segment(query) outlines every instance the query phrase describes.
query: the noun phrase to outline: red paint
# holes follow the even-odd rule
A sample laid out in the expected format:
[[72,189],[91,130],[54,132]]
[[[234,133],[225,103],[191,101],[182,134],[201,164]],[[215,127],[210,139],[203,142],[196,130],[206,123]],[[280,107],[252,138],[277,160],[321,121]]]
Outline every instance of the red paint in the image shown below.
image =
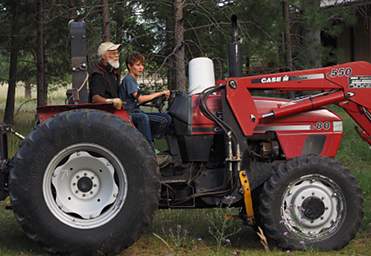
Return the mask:
[[[361,108],[363,107],[371,112],[371,88],[350,88],[350,78],[360,76],[371,76],[371,64],[367,62],[352,62],[339,65],[323,68],[300,71],[286,72],[274,74],[243,77],[229,78],[225,80],[227,96],[227,100],[245,136],[251,136],[256,126],[260,123],[274,123],[280,117],[284,117],[314,109],[320,108],[330,104],[339,103],[357,123],[361,129],[360,134],[370,145],[371,127],[370,120],[363,114]],[[322,91],[328,91],[329,94],[313,98],[294,102],[282,101],[285,106],[268,99],[267,106],[263,103],[258,106],[248,91],[252,89],[268,89],[288,91],[305,91],[309,90]],[[334,76],[334,70],[351,70],[351,73]],[[274,117],[268,118],[263,118],[262,114],[274,113]],[[237,86],[235,89],[229,86],[232,80]],[[256,116],[256,122],[251,121],[252,115]],[[346,101],[350,103],[343,104]],[[263,108],[266,112],[262,111]]]
[[329,132],[306,132],[294,131],[292,132],[277,132],[277,137],[282,149],[286,159],[291,159],[302,155],[303,150],[305,142],[308,136],[313,134],[326,136],[325,142],[322,150],[320,154],[322,156],[331,157],[335,157],[339,148],[341,143],[342,133],[336,132],[337,133]]
[[[216,133],[215,128],[217,127],[215,123],[211,120],[206,117],[202,112],[200,108],[200,96],[198,95],[192,95],[192,131],[193,129],[192,134],[195,135],[201,135],[214,134]],[[210,110],[213,114],[214,113],[222,111],[221,101],[220,94],[218,95],[211,95],[208,97],[207,106]],[[206,131],[199,131],[200,129]]]
[[302,132],[277,132],[276,134],[282,150],[284,154],[286,159],[290,159],[301,155],[302,150],[304,146],[305,141],[308,135]]
[[[352,118],[359,126],[359,128],[357,131],[361,138],[371,145],[371,121],[367,119],[366,115],[363,113],[364,111],[361,106],[352,101],[344,101],[339,104]],[[370,113],[371,113],[371,108],[364,108]],[[371,99],[368,100],[371,102]]]
[[292,115],[294,114],[303,112],[321,107],[339,102],[342,100],[344,100],[344,96],[343,92],[339,91],[329,95],[317,97],[318,98],[302,100],[300,103],[287,105],[288,106],[282,106],[272,110],[273,113],[276,118]]
[[43,122],[50,118],[54,117],[56,114],[67,111],[79,109],[92,109],[104,111],[109,112],[117,116],[124,121],[128,122],[132,125],[133,125],[130,118],[129,114],[124,110],[123,109],[119,110],[115,109],[112,104],[80,104],[76,105],[52,105],[48,106],[40,107],[37,108],[37,115],[39,122]]

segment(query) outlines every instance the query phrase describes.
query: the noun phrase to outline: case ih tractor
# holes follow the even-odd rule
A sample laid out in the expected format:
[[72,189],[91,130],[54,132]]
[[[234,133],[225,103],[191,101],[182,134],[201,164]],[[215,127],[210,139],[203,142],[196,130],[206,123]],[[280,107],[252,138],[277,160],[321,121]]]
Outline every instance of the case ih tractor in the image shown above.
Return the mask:
[[[86,54],[84,22],[71,22],[72,43],[73,89],[70,95],[71,104],[37,108],[37,125],[23,141],[14,158],[8,160],[6,142],[9,126],[2,124],[2,142],[1,188],[2,200],[9,194],[16,218],[26,233],[32,240],[39,242],[51,252],[88,255],[117,253],[135,242],[158,208],[192,208],[239,207],[241,218],[249,225],[262,227],[267,237],[281,248],[330,250],[343,248],[355,235],[360,226],[362,218],[362,193],[354,177],[335,158],[343,135],[342,120],[338,115],[324,107],[335,103],[346,111],[358,125],[359,134],[367,143],[371,144],[371,63],[356,62],[316,69],[241,77],[239,73],[237,34],[235,30],[230,50],[230,77],[213,83],[212,61],[203,58],[190,61],[190,93],[173,92],[167,108],[173,120],[173,128],[166,139],[172,162],[160,170],[150,146],[142,135],[133,125],[125,109],[117,110],[110,105],[96,105],[83,103],[87,90],[81,85],[86,73]],[[257,92],[267,89],[281,91],[312,91],[312,94],[293,99],[253,96]]]

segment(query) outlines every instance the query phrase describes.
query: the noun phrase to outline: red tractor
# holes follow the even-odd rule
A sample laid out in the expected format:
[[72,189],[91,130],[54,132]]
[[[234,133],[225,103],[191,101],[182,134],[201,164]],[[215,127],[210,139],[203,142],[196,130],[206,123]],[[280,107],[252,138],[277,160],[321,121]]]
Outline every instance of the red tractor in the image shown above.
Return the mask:
[[[358,125],[359,135],[371,145],[371,63],[356,62],[317,69],[240,77],[238,71],[238,49],[236,32],[231,48],[231,76],[198,93],[173,92],[168,104],[168,111],[173,119],[173,129],[166,139],[172,162],[160,170],[150,146],[142,135],[132,124],[126,110],[116,110],[110,105],[96,105],[85,103],[42,107],[37,109],[38,124],[24,140],[13,159],[7,160],[6,133],[12,129],[2,124],[1,195],[3,199],[9,194],[15,216],[27,235],[53,252],[94,255],[118,253],[135,242],[158,208],[190,208],[239,207],[241,218],[249,225],[262,227],[266,236],[282,248],[331,250],[342,248],[354,237],[360,226],[362,218],[362,193],[354,177],[335,158],[343,134],[342,119],[324,106],[336,104],[345,110]],[[267,89],[287,92],[312,91],[294,99],[252,96]],[[84,55],[73,58],[74,72],[84,72]],[[71,95],[73,104],[81,97],[80,90],[74,90]],[[200,64],[195,70],[212,68]],[[85,80],[77,74],[74,79]]]

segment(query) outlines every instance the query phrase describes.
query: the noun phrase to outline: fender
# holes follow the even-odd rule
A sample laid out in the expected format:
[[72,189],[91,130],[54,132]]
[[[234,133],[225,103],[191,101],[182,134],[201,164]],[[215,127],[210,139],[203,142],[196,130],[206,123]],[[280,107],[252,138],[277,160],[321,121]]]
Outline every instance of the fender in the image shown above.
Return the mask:
[[130,123],[133,127],[134,125],[133,124],[130,116],[126,110],[122,108],[122,109],[118,110],[114,108],[112,104],[94,104],[88,103],[90,104],[82,104],[60,105],[52,105],[40,107],[37,108],[37,120],[42,123],[58,114],[59,113],[66,111],[81,109],[92,109],[104,111],[109,112],[117,116],[124,121]]

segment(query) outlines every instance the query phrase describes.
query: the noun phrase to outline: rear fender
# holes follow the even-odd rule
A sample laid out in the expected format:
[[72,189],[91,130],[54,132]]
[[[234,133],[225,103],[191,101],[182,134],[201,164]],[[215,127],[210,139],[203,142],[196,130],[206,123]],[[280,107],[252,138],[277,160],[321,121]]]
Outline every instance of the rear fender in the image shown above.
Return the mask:
[[74,105],[54,105],[39,107],[37,109],[37,119],[39,122],[43,122],[53,117],[59,113],[72,110],[83,109],[92,109],[104,111],[109,112],[117,116],[124,121],[129,123],[133,126],[130,116],[126,110],[122,109],[118,110],[115,108],[110,104],[78,104]]

